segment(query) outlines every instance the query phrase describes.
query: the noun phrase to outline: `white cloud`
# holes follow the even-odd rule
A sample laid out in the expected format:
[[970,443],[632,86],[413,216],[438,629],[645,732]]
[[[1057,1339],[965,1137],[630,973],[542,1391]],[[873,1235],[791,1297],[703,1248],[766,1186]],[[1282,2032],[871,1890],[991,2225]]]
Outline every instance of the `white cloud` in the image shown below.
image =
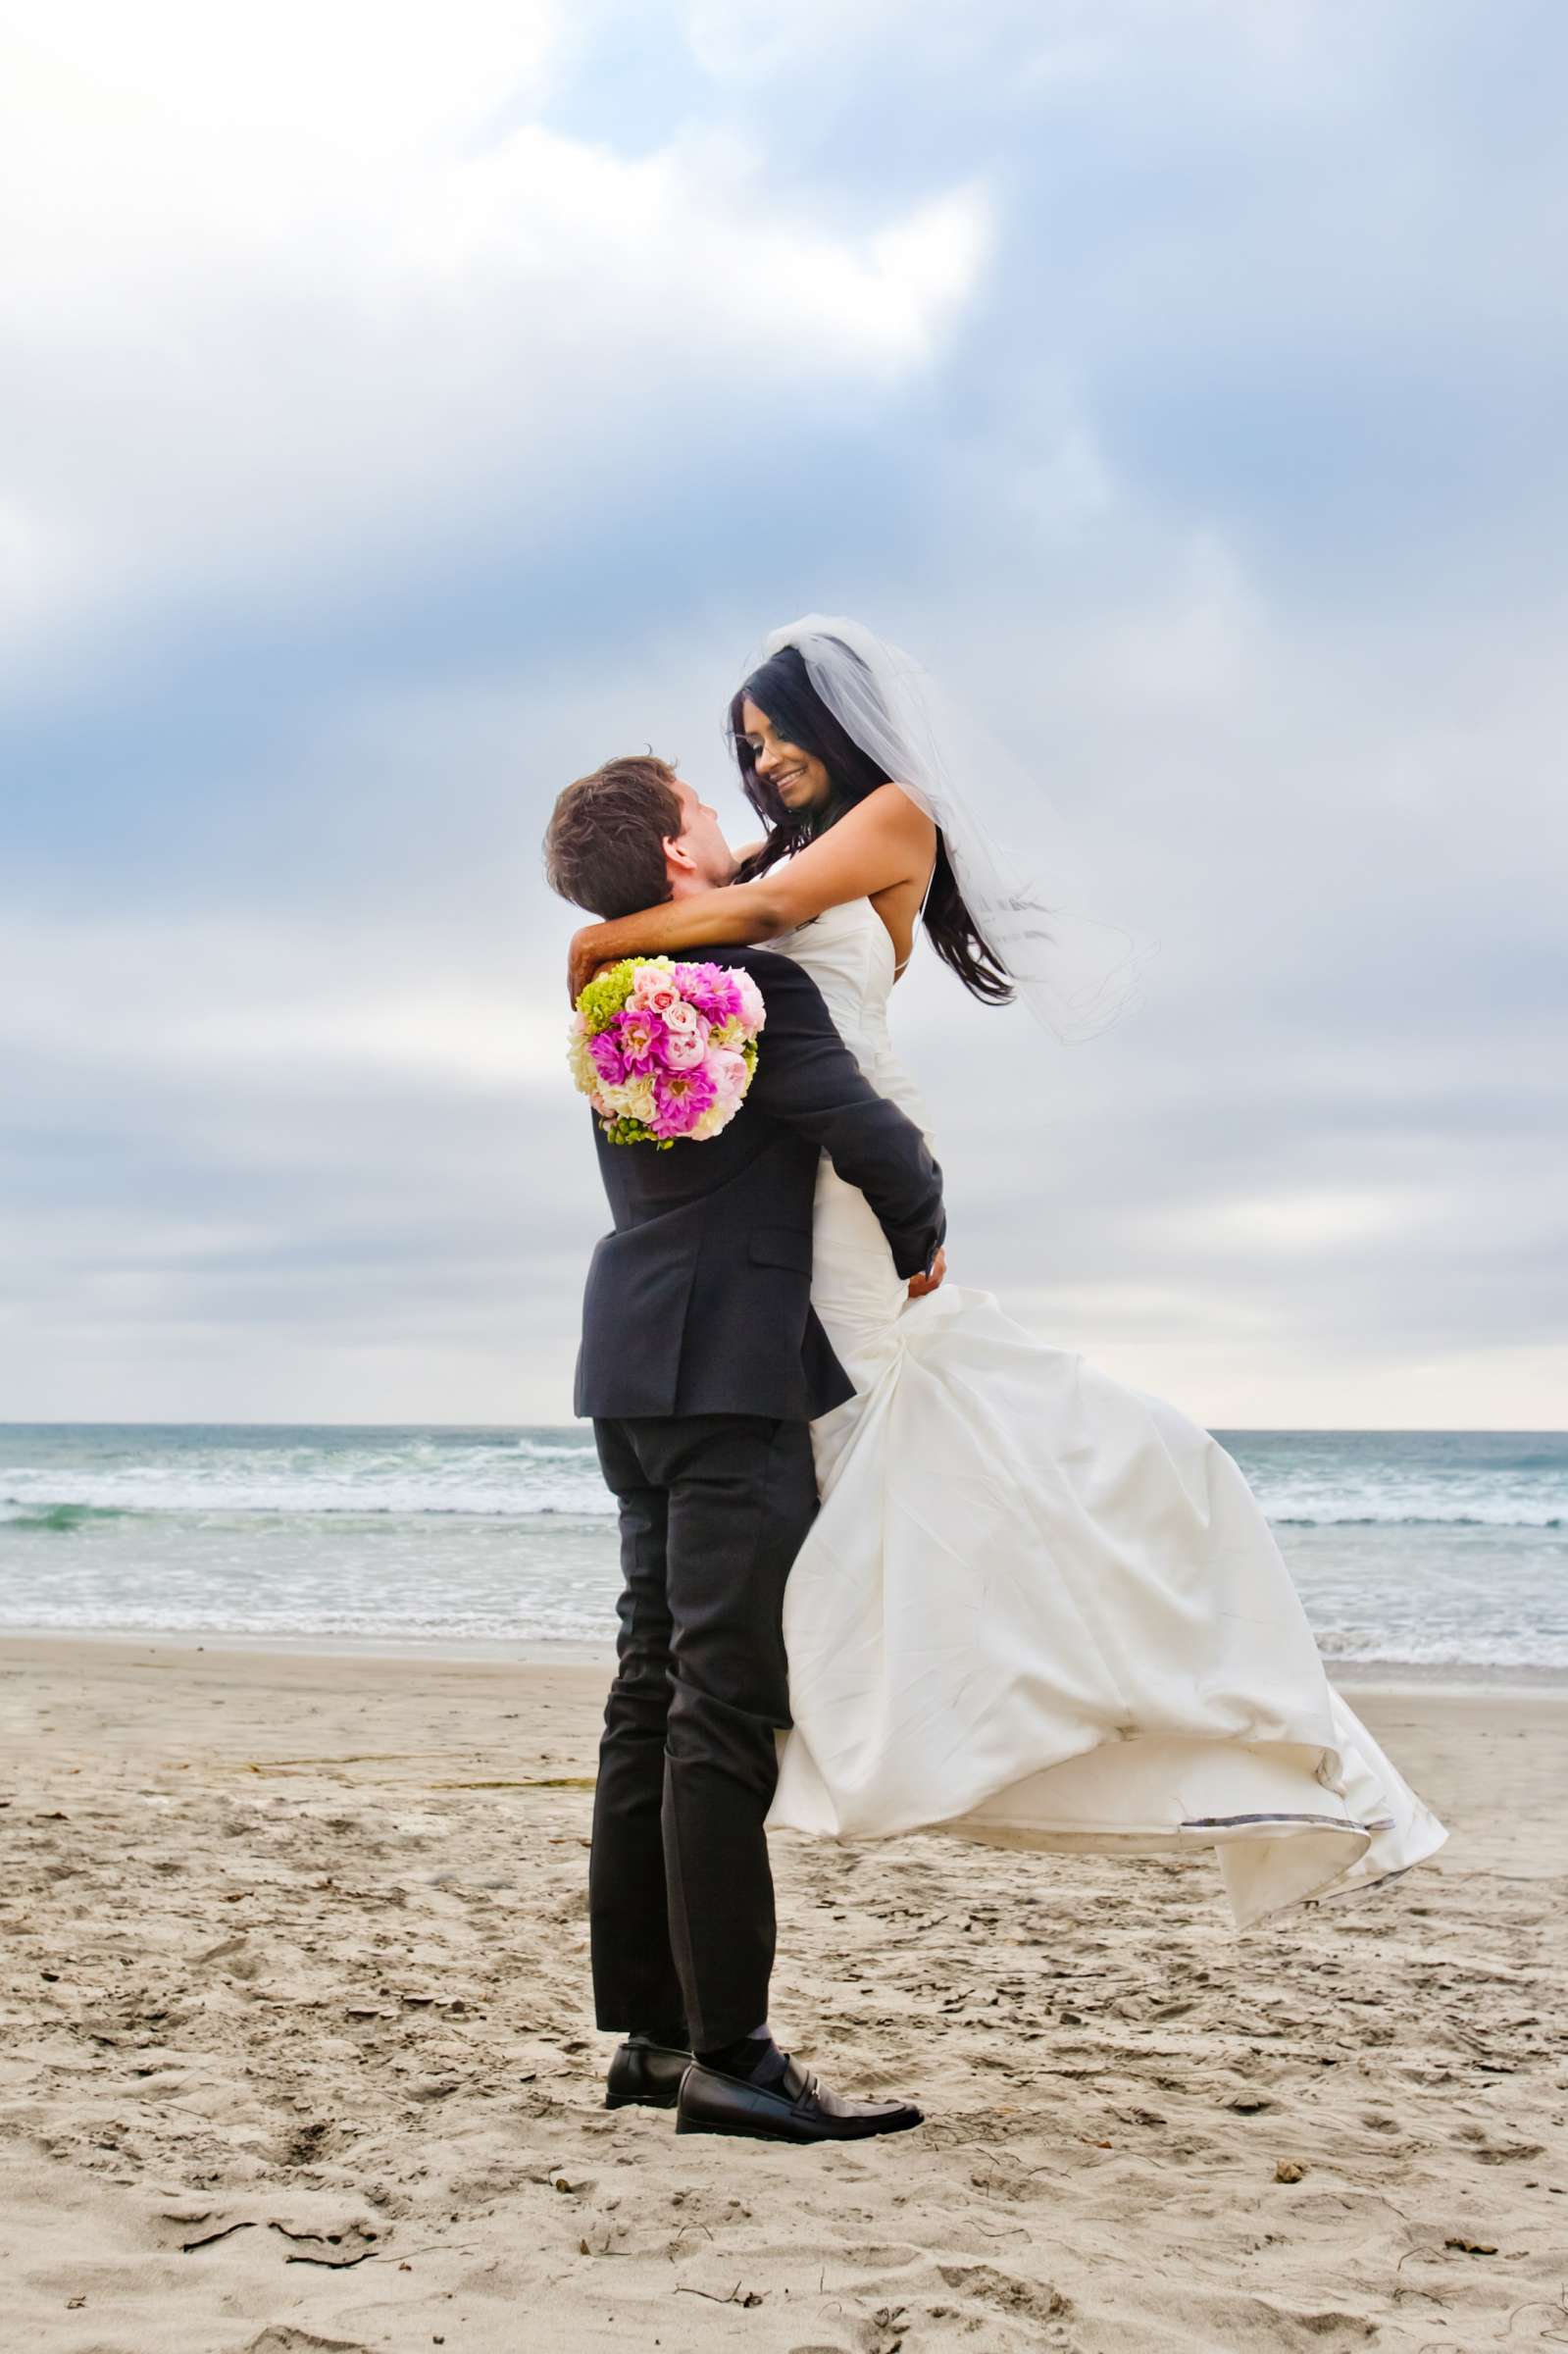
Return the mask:
[[1444,1199],[1430,1200],[1414,1192],[1344,1187],[1325,1190],[1282,1190],[1270,1194],[1215,1199],[1156,1221],[1165,1241],[1176,1246],[1195,1244],[1218,1255],[1233,1250],[1243,1258],[1260,1249],[1290,1256],[1358,1247],[1397,1232],[1409,1233],[1422,1220],[1441,1222],[1449,1208]]
[[895,0],[791,0],[791,5],[775,5],[775,0],[691,0],[684,13],[685,37],[696,61],[709,74],[725,79],[753,83],[769,81],[786,68],[809,61],[819,68],[843,52],[898,37],[901,24],[905,41],[923,39],[926,27]]
[[1146,62],[1157,70],[1167,50],[1214,46],[1288,72],[1297,68],[1315,29],[1311,0],[971,0],[963,9],[915,7],[905,0],[689,0],[684,12],[685,35],[695,58],[709,75],[745,86],[774,84],[784,72],[809,75],[817,89],[850,63],[882,60],[890,71],[909,69],[937,76],[1000,70],[1010,90],[1072,91],[1121,66]]
[[452,9],[114,10],[107,5],[0,15],[0,254],[11,356],[0,400],[0,581],[14,659],[33,658],[68,618],[142,598],[310,585],[423,549],[503,506],[539,526],[606,493],[606,474],[694,451],[745,380],[754,416],[825,382],[880,384],[926,365],[984,265],[987,205],[975,185],[890,212],[869,231],[768,199],[744,139],[675,132],[659,151],[632,158],[528,119],[548,69],[552,14],[469,2]]
[[446,0],[437,19],[424,0],[244,0],[222,10],[199,0],[141,0],[130,10],[112,0],[9,0],[0,10],[0,31],[10,38],[9,74],[59,122],[106,123],[130,102],[170,129],[227,136],[258,130],[290,132],[362,162],[474,131],[502,104],[541,91],[562,30],[559,0]]
[[112,1074],[119,1089],[171,1084],[192,1091],[217,1087],[225,1097],[279,1085],[303,1097],[349,1079],[371,1091],[399,1081],[422,1093],[515,1095],[521,1087],[559,1085],[564,1064],[566,1005],[502,969],[506,950],[439,967],[437,945],[364,911],[357,920],[238,917],[228,910],[181,920],[161,916],[32,919],[13,911],[0,934],[0,1045],[12,1068],[56,1069],[68,1096]]

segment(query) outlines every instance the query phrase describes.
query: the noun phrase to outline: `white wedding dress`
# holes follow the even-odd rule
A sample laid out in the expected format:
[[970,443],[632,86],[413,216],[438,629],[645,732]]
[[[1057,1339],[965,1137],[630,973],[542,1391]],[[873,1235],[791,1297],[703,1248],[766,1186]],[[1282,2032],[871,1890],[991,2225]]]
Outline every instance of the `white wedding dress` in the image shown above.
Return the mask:
[[[1239,1927],[1307,1896],[1347,1893],[1431,1856],[1446,1835],[1328,1681],[1307,1621],[1271,1531],[1237,1465],[1215,1441],[1163,1402],[1126,1387],[1013,1324],[990,1295],[949,1284],[911,1303],[867,1201],[824,1160],[816,1199],[813,1302],[859,1394],[813,1425],[823,1507],[788,1580],[784,1608],[794,1729],[784,1737],[772,1823],[852,1840],[937,1828],[1017,1847],[1147,1854],[1215,1848]],[[864,899],[830,911],[774,945],[811,972],[868,1080],[926,1128],[924,1107],[891,1049],[885,1016],[896,968],[888,933]]]

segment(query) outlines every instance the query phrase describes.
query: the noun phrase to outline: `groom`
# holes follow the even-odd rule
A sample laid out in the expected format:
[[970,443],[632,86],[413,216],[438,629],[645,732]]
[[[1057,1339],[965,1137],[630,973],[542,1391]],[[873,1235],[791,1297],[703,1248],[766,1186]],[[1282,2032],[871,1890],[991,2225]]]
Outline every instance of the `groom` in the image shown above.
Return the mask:
[[[611,2065],[607,2103],[678,2107],[677,2130],[737,2133],[795,2142],[854,2138],[919,2124],[915,2107],[836,2096],[776,2047],[766,2023],[776,1929],[765,1822],[777,1778],[776,1732],[790,1723],[781,1613],[785,1579],[818,1507],[809,1422],[854,1394],[810,1305],[814,1189],[822,1151],[878,1214],[900,1275],[926,1289],[944,1234],[940,1174],[915,1125],[866,1084],[805,971],[781,955],[738,947],[716,954],[752,975],[767,1004],[755,1077],[739,1113],[718,1137],[662,1151],[593,1138],[615,1226],[595,1247],[587,1279],[575,1410],[592,1417],[603,1475],[618,1500],[623,1576],[618,1656],[600,1750],[588,1878],[597,2024],[627,2034]],[[558,894],[604,919],[730,883],[735,864],[713,812],[662,760],[616,758],[561,793],[545,836],[546,874]]]

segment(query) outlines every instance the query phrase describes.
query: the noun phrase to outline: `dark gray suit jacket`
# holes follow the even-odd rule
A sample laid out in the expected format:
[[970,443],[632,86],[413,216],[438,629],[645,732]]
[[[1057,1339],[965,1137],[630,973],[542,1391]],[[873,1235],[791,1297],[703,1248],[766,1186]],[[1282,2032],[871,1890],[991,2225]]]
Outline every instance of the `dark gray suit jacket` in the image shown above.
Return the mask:
[[587,1278],[575,1411],[598,1418],[751,1414],[783,1419],[814,1419],[854,1393],[810,1304],[813,1203],[820,1153],[826,1150],[840,1177],[863,1191],[883,1226],[901,1277],[928,1270],[945,1232],[940,1172],[913,1122],[870,1087],[839,1037],[814,981],[794,962],[762,949],[725,949],[717,960],[746,968],[763,994],[767,1011],[753,1083],[737,1115],[718,1137],[661,1151],[648,1145],[612,1145],[594,1123],[595,1145],[615,1228],[596,1245]]

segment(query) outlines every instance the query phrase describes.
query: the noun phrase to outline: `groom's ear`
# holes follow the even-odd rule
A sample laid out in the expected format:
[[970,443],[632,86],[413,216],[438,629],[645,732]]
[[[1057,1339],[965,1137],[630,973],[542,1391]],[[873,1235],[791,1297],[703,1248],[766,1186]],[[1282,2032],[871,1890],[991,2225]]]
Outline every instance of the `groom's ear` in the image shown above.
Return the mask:
[[663,837],[662,845],[667,867],[672,875],[691,874],[694,870],[694,861],[682,837]]

